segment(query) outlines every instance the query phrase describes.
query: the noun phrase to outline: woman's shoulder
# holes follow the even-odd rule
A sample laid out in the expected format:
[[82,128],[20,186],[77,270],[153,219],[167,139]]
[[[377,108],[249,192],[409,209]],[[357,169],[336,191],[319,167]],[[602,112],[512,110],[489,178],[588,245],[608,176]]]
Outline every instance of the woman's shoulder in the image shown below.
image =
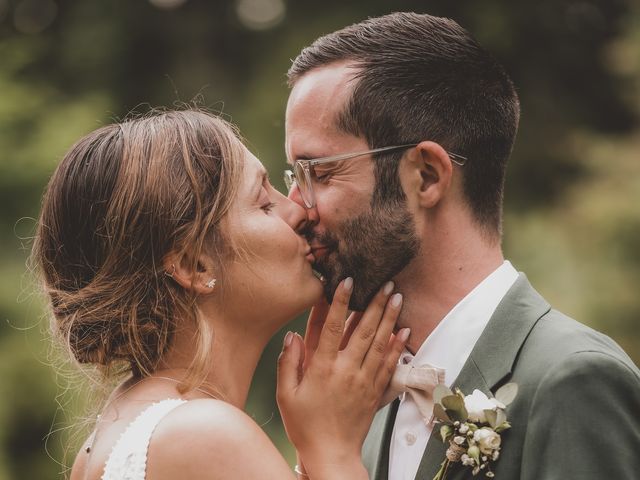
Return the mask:
[[[153,436],[152,445],[162,448],[176,448],[185,449],[190,452],[196,451],[205,444],[207,449],[213,446],[223,449],[234,443],[254,440],[258,441],[264,434],[258,425],[242,410],[222,400],[210,399],[194,399],[186,402],[173,410],[159,423]],[[177,443],[175,439],[182,440]]]
[[172,410],[158,425],[150,442],[147,465],[147,476],[156,479],[180,478],[186,480],[191,478],[214,479],[260,476],[260,472],[265,473],[264,468],[272,469],[274,474],[290,472],[289,467],[259,425],[240,409],[224,401],[212,399],[199,399],[188,401]]
[[227,439],[226,435],[232,432],[237,436],[256,435],[262,435],[262,430],[244,411],[225,401],[213,399],[196,399],[185,402],[171,411],[158,426],[153,437],[153,443],[163,442],[187,434],[191,437],[198,436],[200,441],[214,442],[223,439]]

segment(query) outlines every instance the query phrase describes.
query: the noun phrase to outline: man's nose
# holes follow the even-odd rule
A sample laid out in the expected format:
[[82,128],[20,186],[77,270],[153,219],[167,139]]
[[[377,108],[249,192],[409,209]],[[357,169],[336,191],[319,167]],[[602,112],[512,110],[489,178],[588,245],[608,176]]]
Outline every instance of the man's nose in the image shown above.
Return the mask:
[[294,183],[288,193],[288,198],[305,209],[307,218],[308,225],[315,226],[319,221],[319,217],[317,209],[317,205],[310,208],[306,207],[304,200],[301,195],[298,185]]
[[286,216],[285,220],[294,231],[301,235],[304,235],[304,233],[309,226],[308,211],[302,206],[290,199],[285,200],[286,206]]

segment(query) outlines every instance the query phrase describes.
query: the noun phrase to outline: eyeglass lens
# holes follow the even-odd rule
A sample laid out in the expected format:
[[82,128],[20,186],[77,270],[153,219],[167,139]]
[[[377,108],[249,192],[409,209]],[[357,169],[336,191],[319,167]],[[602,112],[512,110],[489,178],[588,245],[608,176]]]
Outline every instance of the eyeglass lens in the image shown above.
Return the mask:
[[309,176],[299,161],[294,164],[294,179],[296,182],[301,195],[303,199],[307,206],[311,206],[313,202],[313,194],[311,188],[312,188],[309,184]]

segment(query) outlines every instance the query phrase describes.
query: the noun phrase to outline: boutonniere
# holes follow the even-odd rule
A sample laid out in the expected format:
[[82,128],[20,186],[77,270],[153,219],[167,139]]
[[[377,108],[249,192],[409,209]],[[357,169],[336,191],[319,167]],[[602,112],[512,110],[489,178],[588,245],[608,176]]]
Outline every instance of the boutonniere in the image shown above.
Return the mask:
[[470,395],[465,396],[459,389],[454,392],[444,385],[437,385],[433,392],[434,406],[434,417],[441,421],[440,434],[443,442],[449,446],[446,452],[446,457],[433,480],[444,480],[449,464],[459,462],[472,469],[472,476],[484,471],[486,477],[493,478],[494,474],[491,468],[491,463],[499,460],[501,441],[500,433],[511,427],[505,413],[505,409],[516,397],[518,389],[516,383],[507,383],[496,392],[495,398],[490,398],[477,389]]

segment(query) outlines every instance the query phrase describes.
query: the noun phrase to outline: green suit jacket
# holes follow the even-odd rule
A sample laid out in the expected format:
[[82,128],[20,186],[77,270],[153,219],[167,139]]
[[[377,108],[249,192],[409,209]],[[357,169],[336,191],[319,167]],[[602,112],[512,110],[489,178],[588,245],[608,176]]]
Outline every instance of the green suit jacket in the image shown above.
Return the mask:
[[[497,308],[454,383],[466,395],[477,389],[493,394],[503,383],[516,382],[519,388],[517,399],[507,408],[507,416],[513,428],[502,433],[502,454],[493,467],[497,480],[515,479],[532,480],[596,479],[603,480],[640,479],[640,372],[632,361],[614,341],[554,310],[531,286],[524,275],[520,275]],[[397,400],[377,413],[363,448],[363,459],[372,480],[388,480],[389,445],[397,406]],[[446,446],[441,440],[436,425],[424,453],[415,479],[432,480],[445,457]],[[486,478],[483,474],[473,477],[469,468],[457,463],[448,470],[447,480]]]

